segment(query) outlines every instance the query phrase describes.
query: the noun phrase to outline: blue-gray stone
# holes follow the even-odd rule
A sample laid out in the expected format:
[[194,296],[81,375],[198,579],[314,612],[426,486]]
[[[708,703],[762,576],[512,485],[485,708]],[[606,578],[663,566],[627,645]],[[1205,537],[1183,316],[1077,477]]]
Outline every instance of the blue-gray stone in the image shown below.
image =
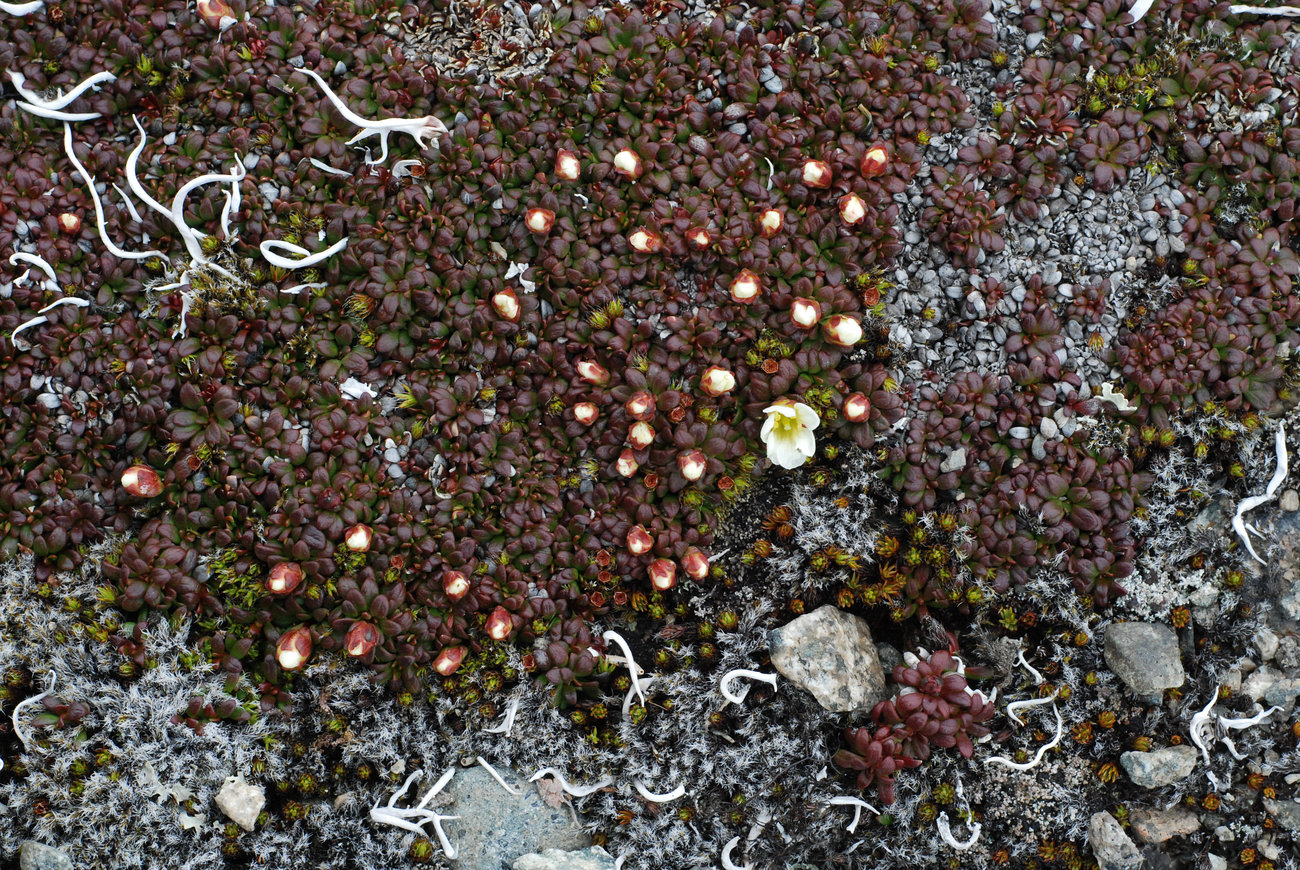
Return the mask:
[[74,865],[70,857],[58,849],[32,840],[26,840],[21,844],[19,870],[73,870]]
[[1194,771],[1198,756],[1197,750],[1193,746],[1181,745],[1149,752],[1129,751],[1121,754],[1121,763],[1130,778],[1135,784],[1145,788],[1160,788],[1177,782],[1187,777]]
[[[554,808],[544,803],[535,783],[529,783],[509,768],[497,768],[497,772],[512,788],[524,792],[519,796],[508,794],[482,766],[458,771],[443,793],[451,797],[450,807],[439,807],[438,812],[461,817],[443,824],[449,838],[459,852],[456,864],[460,870],[501,870],[522,856],[550,849],[581,850],[591,845],[590,837],[585,833],[572,808],[568,806]],[[437,774],[431,774],[424,786],[430,787]]]
[[1173,630],[1163,624],[1153,623],[1126,622],[1112,624],[1105,630],[1104,655],[1108,668],[1140,698],[1149,703],[1159,703],[1165,689],[1181,687],[1185,679],[1177,637]]

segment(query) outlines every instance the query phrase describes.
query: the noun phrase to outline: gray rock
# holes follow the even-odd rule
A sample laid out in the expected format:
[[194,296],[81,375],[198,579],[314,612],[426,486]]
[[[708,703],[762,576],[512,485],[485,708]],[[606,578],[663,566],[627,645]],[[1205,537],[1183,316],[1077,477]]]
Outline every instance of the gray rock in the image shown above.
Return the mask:
[[246,831],[253,831],[258,816],[266,802],[263,787],[248,784],[242,776],[228,777],[215,798],[216,805],[225,815]]
[[1100,870],[1140,870],[1143,863],[1142,855],[1116,819],[1107,812],[1094,813],[1089,822],[1089,842]]
[[885,677],[867,622],[860,617],[843,612],[831,605],[826,605],[768,633],[772,665],[785,677],[812,694],[822,707],[832,712],[868,711],[885,697]]
[[1278,651],[1280,640],[1277,634],[1266,626],[1258,629],[1253,637],[1252,641],[1259,653],[1263,663],[1272,660]]
[[1253,673],[1243,682],[1242,692],[1253,700],[1272,705],[1288,706],[1300,693],[1300,678],[1286,676],[1283,672],[1275,668],[1264,666]]
[[1190,775],[1195,769],[1198,753],[1195,747],[1184,745],[1148,752],[1128,751],[1121,754],[1121,764],[1135,784],[1145,788],[1160,788],[1174,783]]
[[25,840],[21,845],[19,866],[20,870],[73,870],[74,865],[70,857],[60,850],[33,840]]
[[539,854],[524,855],[515,861],[512,866],[513,870],[614,870],[615,864],[614,859],[602,848],[597,845],[580,851],[564,851],[556,849],[547,849]]
[[1292,800],[1277,800],[1265,798],[1264,803],[1266,810],[1276,823],[1287,830],[1293,832],[1300,831],[1300,803]]
[[1227,870],[1228,866],[1227,860],[1221,856],[1216,855],[1211,853],[1207,856],[1209,861],[1210,870]]
[[1107,666],[1138,696],[1149,703],[1159,703],[1164,690],[1181,686],[1185,680],[1176,633],[1167,626],[1157,623],[1126,622],[1112,624],[1105,630],[1104,655]]
[[1279,501],[1279,506],[1281,510],[1288,512],[1295,512],[1300,510],[1300,494],[1294,489],[1287,489],[1282,494]]
[[1175,807],[1168,810],[1144,809],[1133,809],[1130,813],[1131,829],[1141,841],[1150,844],[1159,844],[1175,837],[1187,836],[1200,830],[1200,821],[1195,813],[1184,807]]
[[[554,808],[544,802],[535,784],[527,782],[513,770],[498,767],[497,771],[512,788],[524,792],[519,796],[508,794],[482,766],[458,771],[445,790],[451,809],[440,807],[439,812],[461,817],[443,824],[449,838],[459,851],[457,866],[462,870],[501,870],[522,856],[553,850],[581,850],[591,845],[590,837],[584,832],[573,808],[565,806]],[[439,772],[429,774],[423,786],[424,790],[431,787]]]

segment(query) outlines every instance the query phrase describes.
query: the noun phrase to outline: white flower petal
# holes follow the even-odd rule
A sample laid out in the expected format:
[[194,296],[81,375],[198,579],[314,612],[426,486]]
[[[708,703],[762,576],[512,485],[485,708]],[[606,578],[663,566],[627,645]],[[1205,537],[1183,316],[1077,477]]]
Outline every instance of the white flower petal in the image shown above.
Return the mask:
[[815,410],[803,403],[797,403],[794,409],[799,423],[809,431],[814,430],[819,426],[820,420]]
[[797,432],[794,441],[794,449],[801,454],[810,458],[815,454],[816,447],[815,438],[809,429],[802,429]]

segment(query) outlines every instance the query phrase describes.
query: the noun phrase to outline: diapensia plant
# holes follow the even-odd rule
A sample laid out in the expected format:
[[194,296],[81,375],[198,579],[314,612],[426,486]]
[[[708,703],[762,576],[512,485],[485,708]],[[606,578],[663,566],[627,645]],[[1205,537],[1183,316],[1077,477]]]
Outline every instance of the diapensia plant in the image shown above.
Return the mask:
[[[760,60],[754,46],[722,21],[647,23],[638,13],[594,19],[581,7],[556,16],[550,68],[505,90],[453,81],[410,61],[376,26],[390,5],[298,14],[281,7],[171,3],[137,8],[111,4],[84,15],[38,7],[26,12],[21,40],[0,43],[0,64],[20,76],[29,112],[6,111],[6,154],[23,167],[6,176],[0,244],[46,264],[49,281],[20,280],[2,305],[8,332],[38,312],[44,319],[3,343],[10,398],[0,552],[34,551],[42,573],[73,567],[104,530],[134,533],[104,566],[108,598],[128,612],[153,607],[198,617],[210,657],[233,675],[251,666],[268,696],[324,651],[340,651],[407,689],[498,662],[497,644],[543,641],[526,661],[574,701],[592,688],[588,621],[611,607],[671,608],[679,586],[714,582],[713,535],[722,511],[773,463],[792,468],[813,460],[818,442],[870,445],[900,417],[868,270],[889,265],[900,246],[894,201],[918,164],[912,146],[840,109],[832,89],[739,95],[752,129],[697,101],[686,112],[658,113],[734,63]],[[48,308],[49,284],[88,297],[88,306]],[[791,110],[807,121],[783,131],[762,121]],[[71,404],[58,410],[33,398],[47,386]],[[935,125],[965,123],[957,100]]]

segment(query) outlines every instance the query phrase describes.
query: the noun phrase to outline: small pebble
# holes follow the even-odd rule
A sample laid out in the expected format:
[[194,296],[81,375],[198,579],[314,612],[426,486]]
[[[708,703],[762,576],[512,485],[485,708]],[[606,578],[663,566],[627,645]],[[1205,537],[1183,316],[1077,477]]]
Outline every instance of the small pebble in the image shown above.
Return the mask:
[[73,870],[74,865],[70,857],[60,850],[33,840],[26,840],[21,844],[19,866],[20,870]]
[[1300,494],[1294,489],[1287,489],[1282,494],[1279,503],[1280,508],[1284,511],[1289,512],[1294,512],[1300,509]]

